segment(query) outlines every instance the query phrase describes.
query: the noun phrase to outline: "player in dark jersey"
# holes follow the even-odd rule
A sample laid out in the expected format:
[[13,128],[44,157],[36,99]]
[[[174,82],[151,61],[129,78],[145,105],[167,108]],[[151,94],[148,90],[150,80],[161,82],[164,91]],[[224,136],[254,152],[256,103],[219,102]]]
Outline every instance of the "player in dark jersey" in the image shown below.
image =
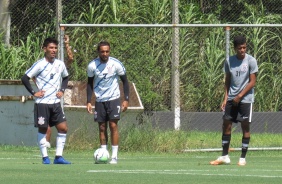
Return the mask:
[[[117,164],[118,142],[119,138],[118,129],[118,122],[120,118],[120,113],[126,111],[128,107],[129,95],[129,86],[126,74],[126,71],[122,63],[118,60],[110,56],[110,44],[105,41],[99,43],[97,49],[99,57],[90,62],[87,68],[88,77],[87,94],[87,109],[89,113],[93,113],[92,110],[91,99],[93,91],[94,91],[96,97],[94,117],[94,120],[98,122],[99,126],[100,140],[101,148],[107,149],[108,137],[107,130],[108,124],[111,132],[112,154],[110,164]],[[122,104],[121,104],[120,100],[119,77],[123,83],[124,95],[124,100]]]
[[[66,139],[67,130],[67,123],[66,118],[62,109],[60,102],[68,83],[68,72],[64,63],[64,62],[59,60],[55,58],[57,53],[58,47],[58,41],[53,38],[48,38],[44,40],[43,49],[45,54],[43,58],[34,63],[31,68],[28,69],[25,74],[22,78],[22,81],[27,90],[35,97],[34,116],[35,125],[38,129],[38,142],[42,156],[43,164],[50,164],[50,160],[48,156],[47,149],[46,133],[49,126],[55,126],[58,132],[57,138],[56,149],[56,154],[53,164],[70,164],[70,162],[66,161],[62,156],[65,143]],[[38,88],[38,92],[34,90],[31,85],[29,79],[35,77],[35,81]]]
[[232,123],[240,122],[243,135],[242,140],[242,149],[241,156],[239,160],[238,165],[242,166],[246,165],[246,159],[245,159],[249,144],[250,140],[250,124],[252,120],[252,114],[254,98],[254,87],[256,83],[256,77],[258,70],[257,62],[255,58],[250,55],[246,53],[247,46],[246,42],[246,38],[242,36],[235,37],[233,42],[236,55],[229,57],[229,60],[225,62],[224,66],[225,74],[225,91],[224,100],[221,107],[224,112],[223,119],[222,145],[223,149],[222,151],[222,155],[215,160],[210,162],[211,165],[230,164],[230,159],[228,154],[231,137],[231,133]]

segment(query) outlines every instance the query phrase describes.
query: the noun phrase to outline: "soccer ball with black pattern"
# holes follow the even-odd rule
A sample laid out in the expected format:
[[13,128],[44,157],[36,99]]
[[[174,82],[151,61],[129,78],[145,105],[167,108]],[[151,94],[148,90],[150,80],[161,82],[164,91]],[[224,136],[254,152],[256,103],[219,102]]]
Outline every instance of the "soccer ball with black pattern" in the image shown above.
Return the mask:
[[108,163],[109,157],[109,153],[106,149],[102,148],[97,148],[99,149],[95,150],[94,154],[94,158],[95,164],[104,164]]

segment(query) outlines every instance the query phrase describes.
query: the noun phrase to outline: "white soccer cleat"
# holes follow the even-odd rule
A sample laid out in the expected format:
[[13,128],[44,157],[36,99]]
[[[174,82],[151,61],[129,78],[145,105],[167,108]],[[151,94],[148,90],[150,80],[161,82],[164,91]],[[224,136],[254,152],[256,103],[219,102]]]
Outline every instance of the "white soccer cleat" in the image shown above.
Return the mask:
[[228,155],[224,156],[221,156],[219,157],[215,160],[210,162],[211,165],[217,165],[230,164],[231,160],[230,162],[230,159]]
[[110,162],[108,163],[113,164],[117,164],[117,158],[112,158]]
[[240,158],[238,164],[240,166],[245,166],[246,164],[246,159],[244,158]]

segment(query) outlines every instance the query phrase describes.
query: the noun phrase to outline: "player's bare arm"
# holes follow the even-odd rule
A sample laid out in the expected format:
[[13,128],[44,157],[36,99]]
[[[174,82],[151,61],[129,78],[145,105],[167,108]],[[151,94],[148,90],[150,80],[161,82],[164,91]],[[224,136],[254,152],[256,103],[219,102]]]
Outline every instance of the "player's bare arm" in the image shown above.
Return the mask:
[[230,73],[226,73],[225,78],[224,91],[225,89],[224,99],[221,106],[221,110],[224,111],[225,111],[225,107],[227,102],[229,89],[230,87],[231,75]]
[[69,44],[69,36],[67,35],[65,35],[64,38],[65,47],[67,52],[68,58],[68,59],[66,63],[67,67],[69,67],[72,63],[74,59],[73,52],[72,54],[71,48]]

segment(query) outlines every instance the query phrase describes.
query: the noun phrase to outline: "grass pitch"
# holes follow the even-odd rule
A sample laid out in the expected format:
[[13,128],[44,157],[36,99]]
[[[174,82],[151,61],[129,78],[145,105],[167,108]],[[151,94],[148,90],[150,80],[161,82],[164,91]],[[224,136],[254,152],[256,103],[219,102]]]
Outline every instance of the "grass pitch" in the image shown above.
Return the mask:
[[[280,151],[251,151],[248,153],[246,166],[236,166],[241,152],[230,152],[231,161],[230,165],[210,166],[208,162],[216,158],[221,154],[218,152],[182,153],[175,154],[169,153],[156,154],[142,153],[129,153],[119,152],[118,165],[102,164],[94,164],[93,153],[88,151],[74,151],[65,150],[64,157],[73,163],[70,165],[45,165],[41,164],[41,158],[38,148],[25,148],[17,147],[5,149],[0,145],[0,168],[1,172],[0,183],[7,184],[19,183],[23,184],[42,183],[40,184],[49,183],[88,184],[92,183],[99,184],[151,184],[203,183],[215,184],[228,183],[242,183],[246,184],[253,183],[259,184],[276,183],[281,183],[282,175],[282,160]],[[48,152],[53,162],[55,152],[52,150]]]

